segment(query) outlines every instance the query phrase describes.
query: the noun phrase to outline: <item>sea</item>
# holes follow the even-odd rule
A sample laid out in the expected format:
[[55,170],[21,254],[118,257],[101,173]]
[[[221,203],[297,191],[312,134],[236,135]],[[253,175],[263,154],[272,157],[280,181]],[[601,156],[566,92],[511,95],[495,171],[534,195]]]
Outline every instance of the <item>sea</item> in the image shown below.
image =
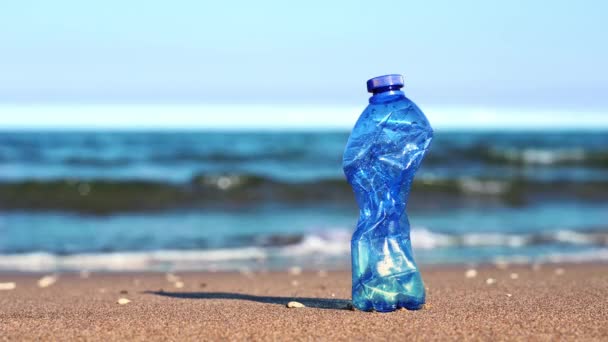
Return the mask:
[[[95,130],[8,130],[0,132],[0,271],[44,272],[67,271],[181,271],[270,270],[297,267],[316,269],[344,269],[350,266],[350,239],[358,218],[358,207],[341,170],[341,159],[349,131],[251,131],[159,130],[153,131]],[[608,261],[608,131],[596,130],[575,131],[539,130],[516,131],[462,130],[438,130],[413,186],[408,212],[412,228],[411,236],[416,259],[422,265],[442,264],[531,263]]]

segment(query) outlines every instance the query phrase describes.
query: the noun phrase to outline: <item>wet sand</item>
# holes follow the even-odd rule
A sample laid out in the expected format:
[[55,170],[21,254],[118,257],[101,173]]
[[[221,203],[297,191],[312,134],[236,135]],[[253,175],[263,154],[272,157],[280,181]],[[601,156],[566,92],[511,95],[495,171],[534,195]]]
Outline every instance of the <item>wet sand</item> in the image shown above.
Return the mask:
[[[420,311],[399,311],[387,314],[349,311],[350,277],[349,272],[320,272],[222,273],[177,273],[175,277],[160,273],[137,274],[133,273],[110,274],[92,273],[87,277],[77,274],[61,274],[55,283],[43,282],[41,288],[38,282],[42,274],[0,274],[0,283],[15,282],[15,288],[0,290],[0,340],[147,340],[330,340],[407,339],[560,340],[565,339],[608,340],[608,264],[587,264],[583,265],[544,265],[538,269],[527,266],[494,267],[478,267],[476,277],[466,278],[464,266],[442,267],[422,267],[423,275],[427,288],[427,305]],[[289,301],[299,301],[306,308],[286,308]],[[117,304],[120,298],[131,300],[126,304]]]

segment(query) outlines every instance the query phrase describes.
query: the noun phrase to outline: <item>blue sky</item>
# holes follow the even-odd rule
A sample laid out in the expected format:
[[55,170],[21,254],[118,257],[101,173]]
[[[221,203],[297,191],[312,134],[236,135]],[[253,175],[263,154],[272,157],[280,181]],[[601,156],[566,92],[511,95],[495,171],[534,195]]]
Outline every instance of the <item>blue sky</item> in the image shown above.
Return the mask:
[[[0,106],[6,105],[167,104],[322,106],[362,107],[366,104],[365,79],[387,73],[405,73],[407,94],[422,107],[451,108],[540,108],[544,110],[597,112],[599,121],[608,106],[608,47],[606,43],[608,3],[603,1],[401,1],[376,3],[367,1],[148,1],[65,1],[21,0],[0,3]],[[41,109],[37,115],[33,110],[19,122],[24,125],[48,115]],[[15,124],[16,119],[0,114],[0,125]],[[125,114],[107,114],[108,124]],[[57,119],[56,125],[72,120],[66,116]],[[249,114],[234,113],[236,120]]]

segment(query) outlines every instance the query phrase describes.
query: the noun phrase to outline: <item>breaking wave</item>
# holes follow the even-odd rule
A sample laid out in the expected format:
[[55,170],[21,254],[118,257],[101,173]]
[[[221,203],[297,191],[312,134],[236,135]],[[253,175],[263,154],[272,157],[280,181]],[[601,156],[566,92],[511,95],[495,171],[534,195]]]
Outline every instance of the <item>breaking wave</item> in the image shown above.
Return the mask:
[[[350,243],[351,231],[343,229],[333,229],[323,232],[291,237],[272,236],[258,241],[251,245],[233,248],[225,248],[186,250],[170,250],[98,252],[98,251],[63,255],[36,251],[21,253],[0,254],[0,270],[9,271],[76,271],[80,270],[103,271],[133,271],[204,270],[208,271],[276,268],[288,265],[308,265],[312,267],[343,268],[348,267],[350,255]],[[582,246],[587,247],[584,251],[558,252],[550,252],[538,256],[533,260],[525,257],[523,261],[569,262],[608,261],[608,230],[585,231],[585,232],[565,230],[552,232],[525,234],[471,233],[458,235],[434,232],[424,228],[414,228],[412,232],[413,247],[420,252],[427,250],[448,249],[456,251],[473,250],[477,248],[498,247],[511,249],[515,257],[520,249],[531,246],[571,247]],[[448,258],[432,262],[449,263],[453,262]],[[487,262],[491,260],[477,260],[471,259],[470,262]],[[514,257],[513,262],[521,262],[522,258]]]

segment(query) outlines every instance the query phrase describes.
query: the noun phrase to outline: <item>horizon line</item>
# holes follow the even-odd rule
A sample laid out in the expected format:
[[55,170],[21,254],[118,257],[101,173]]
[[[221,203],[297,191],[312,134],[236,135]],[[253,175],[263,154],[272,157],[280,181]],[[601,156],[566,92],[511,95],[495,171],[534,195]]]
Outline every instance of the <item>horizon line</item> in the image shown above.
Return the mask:
[[[352,128],[365,106],[341,105],[288,105],[282,104],[272,105],[250,104],[179,104],[163,105],[141,104],[40,104],[12,105],[0,104],[0,130],[89,130],[93,129],[144,130],[231,130],[236,131],[309,130],[343,130]],[[430,105],[421,107],[434,128],[444,130],[549,130],[595,130],[608,129],[608,110],[552,108],[465,106],[434,106]]]

